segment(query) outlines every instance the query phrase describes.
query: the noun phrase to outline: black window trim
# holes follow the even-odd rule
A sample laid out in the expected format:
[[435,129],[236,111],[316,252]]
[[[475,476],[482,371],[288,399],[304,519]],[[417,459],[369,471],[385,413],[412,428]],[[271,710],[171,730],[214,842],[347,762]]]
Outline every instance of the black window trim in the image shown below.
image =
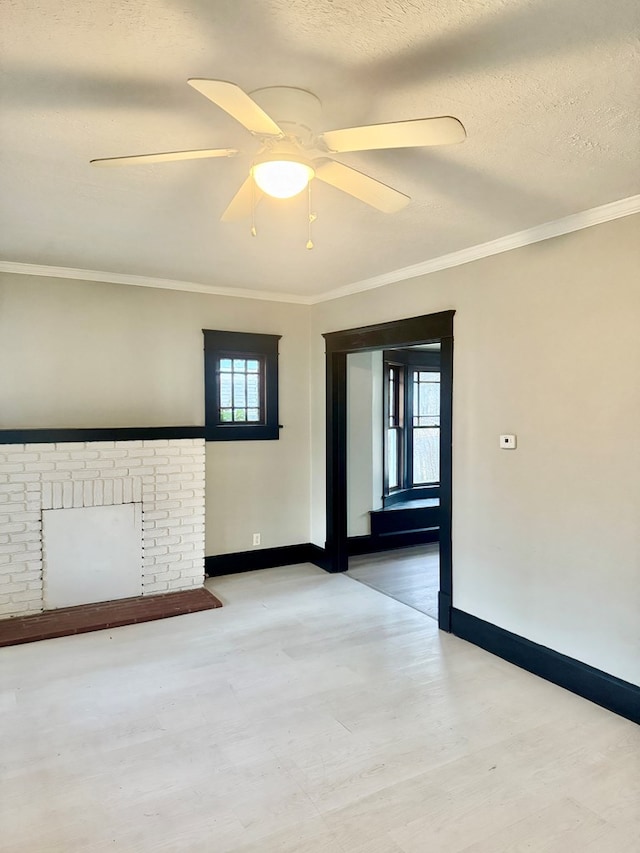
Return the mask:
[[[205,437],[207,441],[268,440],[279,440],[278,387],[278,345],[281,335],[203,329],[204,341],[205,423]],[[257,357],[264,366],[264,374],[261,380],[261,390],[263,394],[260,407],[264,409],[264,418],[261,423],[249,422],[239,422],[223,423],[219,420],[218,399],[218,361],[222,357],[240,358]]]

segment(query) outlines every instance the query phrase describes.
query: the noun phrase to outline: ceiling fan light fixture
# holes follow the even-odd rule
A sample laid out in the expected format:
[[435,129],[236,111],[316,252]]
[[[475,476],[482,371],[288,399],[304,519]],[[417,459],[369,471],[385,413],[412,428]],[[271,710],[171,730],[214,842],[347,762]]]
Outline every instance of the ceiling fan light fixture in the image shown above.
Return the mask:
[[309,162],[298,156],[286,154],[274,154],[262,158],[252,166],[251,173],[258,187],[266,194],[274,198],[282,199],[294,197],[304,190],[315,175],[315,171]]

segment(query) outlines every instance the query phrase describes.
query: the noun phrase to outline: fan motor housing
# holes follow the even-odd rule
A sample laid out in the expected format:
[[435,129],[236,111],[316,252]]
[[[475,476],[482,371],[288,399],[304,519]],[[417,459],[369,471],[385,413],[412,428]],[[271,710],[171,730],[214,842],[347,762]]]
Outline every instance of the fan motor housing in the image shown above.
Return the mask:
[[289,87],[268,87],[252,91],[250,95],[256,102],[287,134],[297,138],[305,145],[310,144],[317,130],[321,126],[322,108],[320,100],[310,92],[299,88]]

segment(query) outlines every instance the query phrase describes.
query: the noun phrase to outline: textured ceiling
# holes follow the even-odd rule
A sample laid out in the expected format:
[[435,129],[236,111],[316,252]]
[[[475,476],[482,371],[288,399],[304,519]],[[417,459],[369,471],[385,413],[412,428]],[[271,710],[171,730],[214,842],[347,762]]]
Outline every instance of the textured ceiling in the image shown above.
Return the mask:
[[[638,193],[638,41],[640,10],[637,0],[408,0],[66,0],[4,0],[0,7],[0,48],[3,59],[1,138],[0,253],[5,260],[171,278],[213,285],[304,294],[316,294]],[[240,126],[186,84],[188,76],[232,80],[248,91],[268,85],[290,85],[312,90],[324,103],[324,129],[450,113],[463,120],[469,139],[449,148],[347,154],[339,158],[412,196],[412,203],[397,215],[384,215],[326,185],[314,186],[315,250],[306,251],[306,198],[263,202],[257,213],[258,238],[251,238],[247,223],[221,224],[219,217],[247,173],[255,141]],[[247,157],[98,170],[88,166],[91,158],[222,145],[241,147]]]

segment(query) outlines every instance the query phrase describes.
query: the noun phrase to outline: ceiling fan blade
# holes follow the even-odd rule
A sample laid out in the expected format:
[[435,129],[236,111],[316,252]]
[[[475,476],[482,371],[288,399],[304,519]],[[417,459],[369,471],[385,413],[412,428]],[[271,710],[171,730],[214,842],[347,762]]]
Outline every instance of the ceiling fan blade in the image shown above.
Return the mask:
[[454,117],[444,116],[348,128],[325,132],[321,136],[330,151],[337,153],[392,148],[415,147],[460,143],[466,138],[466,132],[461,122]]
[[239,153],[236,149],[225,148],[221,149],[203,149],[187,151],[181,151],[129,156],[110,158],[94,159],[89,162],[92,166],[106,167],[148,163],[165,162],[205,158],[226,157],[230,157]]
[[226,81],[191,78],[186,82],[234,118],[252,133],[261,135],[284,136],[283,131],[254,100],[237,85]]
[[252,206],[257,205],[264,195],[255,183],[252,176],[249,175],[229,204],[221,216],[221,221],[225,222],[236,221],[247,217],[251,214]]
[[399,211],[411,201],[410,197],[350,167],[336,161],[327,159],[314,164],[315,176],[319,179],[351,195],[385,213],[393,213]]

